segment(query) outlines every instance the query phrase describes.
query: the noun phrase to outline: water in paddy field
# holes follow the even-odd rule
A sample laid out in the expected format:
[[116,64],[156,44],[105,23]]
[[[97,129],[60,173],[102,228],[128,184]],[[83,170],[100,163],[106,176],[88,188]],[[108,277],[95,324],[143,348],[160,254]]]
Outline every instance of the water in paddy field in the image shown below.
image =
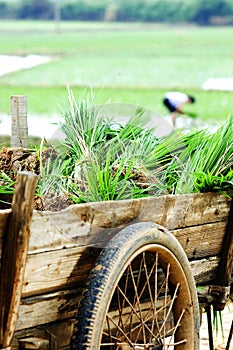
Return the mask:
[[[59,125],[58,125],[62,120],[61,116],[50,116],[49,118],[45,116],[30,115],[27,120],[28,124],[28,132],[29,136],[37,136],[43,138],[49,139],[60,138]],[[0,135],[11,135],[11,116],[7,115],[1,115],[0,118]]]
[[0,55],[0,76],[6,75],[6,74],[24,69],[28,69],[36,66],[41,64],[48,63],[51,59],[50,57],[46,56],[34,55],[20,56],[4,55]]

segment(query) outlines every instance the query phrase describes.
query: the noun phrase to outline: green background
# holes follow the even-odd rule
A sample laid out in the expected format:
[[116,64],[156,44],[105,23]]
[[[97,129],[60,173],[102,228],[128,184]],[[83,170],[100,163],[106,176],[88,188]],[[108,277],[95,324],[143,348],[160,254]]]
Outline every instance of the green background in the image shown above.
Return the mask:
[[55,115],[61,113],[60,106],[65,109],[67,105],[67,89],[69,85],[78,99],[85,91],[93,91],[96,103],[115,102],[124,102],[143,105],[154,110],[161,115],[166,115],[167,111],[162,104],[162,99],[165,92],[169,90],[180,90],[194,95],[198,103],[188,108],[196,112],[201,120],[225,120],[232,112],[233,91],[204,91],[201,86],[208,78],[224,78],[233,77],[233,54],[232,47],[233,27],[205,27],[145,24],[135,23],[115,23],[61,22],[59,28],[55,28],[53,21],[0,21],[0,54],[25,55],[31,54],[48,55],[52,58],[50,62],[33,68],[12,73],[0,77],[0,113],[10,113],[10,96],[19,94],[28,96],[28,112],[34,114]]

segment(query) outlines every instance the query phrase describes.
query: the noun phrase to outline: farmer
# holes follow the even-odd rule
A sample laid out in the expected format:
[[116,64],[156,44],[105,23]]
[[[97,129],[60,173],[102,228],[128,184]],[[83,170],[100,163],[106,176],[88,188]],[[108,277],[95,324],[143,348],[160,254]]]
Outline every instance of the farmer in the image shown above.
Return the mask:
[[165,96],[164,95],[163,103],[171,113],[171,117],[173,126],[175,127],[176,125],[176,119],[179,114],[183,114],[188,115],[191,117],[197,116],[193,113],[189,112],[184,112],[182,108],[183,108],[183,106],[187,104],[191,104],[195,102],[195,98],[193,96],[183,93],[173,91],[175,92],[167,92]]

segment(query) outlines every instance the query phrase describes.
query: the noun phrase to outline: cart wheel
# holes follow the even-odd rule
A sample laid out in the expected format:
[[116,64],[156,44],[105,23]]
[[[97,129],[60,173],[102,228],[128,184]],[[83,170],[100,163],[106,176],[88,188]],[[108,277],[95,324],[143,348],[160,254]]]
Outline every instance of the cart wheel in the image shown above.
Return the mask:
[[95,266],[90,275],[89,281],[84,291],[78,312],[73,348],[79,350],[119,349],[126,350],[134,349],[139,350],[160,350],[164,349],[187,350],[199,350],[199,307],[195,284],[187,257],[177,239],[165,229],[153,223],[139,223],[127,227],[118,233],[109,243],[97,259]]

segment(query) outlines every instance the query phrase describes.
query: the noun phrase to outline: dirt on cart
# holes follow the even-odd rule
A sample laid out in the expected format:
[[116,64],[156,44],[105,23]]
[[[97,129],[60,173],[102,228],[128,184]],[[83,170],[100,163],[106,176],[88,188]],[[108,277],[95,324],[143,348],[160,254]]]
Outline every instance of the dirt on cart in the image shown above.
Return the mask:
[[[10,181],[15,181],[19,171],[27,171],[32,172],[39,176],[41,172],[43,167],[49,159],[52,161],[56,159],[57,153],[55,149],[51,147],[38,152],[34,150],[27,149],[21,148],[9,148],[3,147],[0,152],[0,172],[2,175],[0,179],[0,185],[5,186],[9,185]],[[49,210],[54,211],[58,211],[65,208],[70,205],[70,203],[67,195],[58,195],[52,194],[44,196],[38,194],[35,197],[34,205],[34,209],[41,211]],[[10,208],[13,194],[5,193],[0,193],[0,209],[5,209]]]

